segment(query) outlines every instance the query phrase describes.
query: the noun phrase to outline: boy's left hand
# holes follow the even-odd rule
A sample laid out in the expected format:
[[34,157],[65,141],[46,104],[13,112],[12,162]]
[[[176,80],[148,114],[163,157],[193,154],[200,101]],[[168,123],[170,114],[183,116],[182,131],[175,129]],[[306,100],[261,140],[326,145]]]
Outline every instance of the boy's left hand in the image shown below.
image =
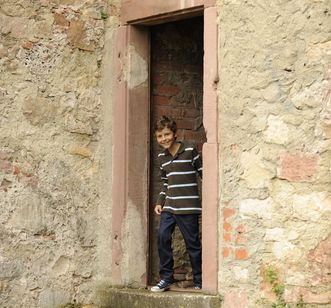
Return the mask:
[[160,215],[162,211],[162,206],[158,204],[158,205],[155,206],[154,211],[157,215]]

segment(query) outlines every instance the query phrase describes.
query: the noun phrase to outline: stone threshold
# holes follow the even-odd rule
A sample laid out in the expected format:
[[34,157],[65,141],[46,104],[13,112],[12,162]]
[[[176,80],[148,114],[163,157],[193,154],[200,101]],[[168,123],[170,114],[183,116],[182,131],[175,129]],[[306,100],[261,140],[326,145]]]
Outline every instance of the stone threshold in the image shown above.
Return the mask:
[[186,289],[181,289],[173,287],[168,291],[158,293],[152,292],[148,289],[139,289],[113,288],[107,289],[103,294],[103,300],[104,304],[101,308],[221,308],[221,296],[215,295],[204,294],[203,291],[197,291]]

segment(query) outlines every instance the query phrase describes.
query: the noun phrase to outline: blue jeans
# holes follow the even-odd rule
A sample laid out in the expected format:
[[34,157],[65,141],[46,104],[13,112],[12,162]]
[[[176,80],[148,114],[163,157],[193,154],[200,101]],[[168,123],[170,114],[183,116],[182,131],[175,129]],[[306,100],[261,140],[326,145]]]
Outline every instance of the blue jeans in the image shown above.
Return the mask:
[[160,263],[160,277],[165,280],[172,281],[174,270],[173,268],[174,264],[172,246],[172,235],[177,224],[183,236],[190,259],[192,268],[194,284],[202,284],[201,269],[201,245],[199,233],[199,214],[188,214],[178,215],[163,211],[161,215],[158,237],[158,248]]

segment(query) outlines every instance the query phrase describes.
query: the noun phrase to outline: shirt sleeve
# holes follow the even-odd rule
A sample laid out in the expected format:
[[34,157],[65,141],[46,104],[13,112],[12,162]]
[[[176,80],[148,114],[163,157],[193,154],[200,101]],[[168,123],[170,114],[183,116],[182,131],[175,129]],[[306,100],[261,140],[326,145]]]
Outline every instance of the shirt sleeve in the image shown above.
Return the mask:
[[192,159],[192,163],[194,168],[198,173],[200,177],[201,179],[202,177],[202,171],[203,169],[202,164],[202,160],[201,156],[198,152],[196,148],[197,147],[194,147],[192,153],[193,157]]
[[159,172],[161,180],[161,184],[160,191],[159,196],[158,194],[157,204],[161,205],[163,207],[166,197],[166,192],[168,188],[168,180],[166,176],[166,173],[162,166],[160,164],[159,168],[160,168]]

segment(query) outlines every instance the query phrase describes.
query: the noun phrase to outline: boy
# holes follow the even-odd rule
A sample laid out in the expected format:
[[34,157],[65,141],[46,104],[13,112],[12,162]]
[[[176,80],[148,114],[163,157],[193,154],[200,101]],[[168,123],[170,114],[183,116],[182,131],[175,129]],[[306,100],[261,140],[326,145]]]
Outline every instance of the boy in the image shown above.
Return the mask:
[[202,288],[201,269],[201,244],[199,234],[199,216],[201,213],[201,203],[198,190],[197,177],[197,172],[202,178],[202,165],[201,158],[195,147],[184,142],[178,142],[176,133],[177,129],[176,123],[168,118],[164,116],[155,124],[154,132],[157,142],[164,150],[158,155],[161,177],[163,184],[154,210],[157,215],[161,215],[158,237],[158,247],[160,263],[160,267],[159,271],[161,279],[157,285],[151,288],[151,292],[162,292],[168,289],[174,283],[173,274],[173,268],[174,262],[172,248],[172,234],[176,225],[177,224],[183,236],[190,258],[193,274],[194,288],[198,290]]

